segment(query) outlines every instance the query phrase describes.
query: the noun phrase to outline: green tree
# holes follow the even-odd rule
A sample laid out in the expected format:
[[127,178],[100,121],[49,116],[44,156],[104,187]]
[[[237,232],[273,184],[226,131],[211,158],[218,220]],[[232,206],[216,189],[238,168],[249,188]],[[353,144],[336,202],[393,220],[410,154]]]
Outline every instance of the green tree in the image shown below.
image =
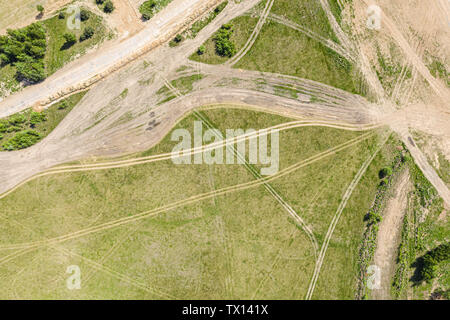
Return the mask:
[[29,121],[32,127],[33,127],[37,124],[43,122],[47,120],[45,113],[41,112],[38,112],[32,111],[30,115],[30,119]]
[[43,6],[39,4],[39,5],[36,6],[36,8],[39,13],[39,14],[43,14],[44,11],[44,7]]
[[206,49],[204,45],[202,45],[198,48],[197,53],[199,55],[203,55],[206,51]]
[[76,36],[72,33],[65,33],[63,36],[64,40],[65,38],[65,42],[64,46],[66,47],[69,47],[76,43]]
[[105,5],[103,9],[103,10],[105,13],[109,13],[113,12],[115,8],[112,2],[113,1],[107,0],[105,3]]
[[80,14],[80,19],[81,21],[85,21],[89,19],[90,15],[90,12],[89,11],[85,9],[81,9]]
[[139,8],[139,12],[143,15],[142,16],[145,20],[149,20],[154,15],[154,11],[156,7],[156,1],[152,0],[147,0],[149,1],[145,1]]
[[230,39],[233,32],[233,29],[231,24],[224,24],[219,30],[214,38],[215,43],[216,53],[221,56],[228,57],[232,57],[236,52],[235,44]]
[[91,27],[89,26],[85,28],[82,35],[80,37],[80,41],[85,41],[87,39],[91,38],[94,34],[94,29]]

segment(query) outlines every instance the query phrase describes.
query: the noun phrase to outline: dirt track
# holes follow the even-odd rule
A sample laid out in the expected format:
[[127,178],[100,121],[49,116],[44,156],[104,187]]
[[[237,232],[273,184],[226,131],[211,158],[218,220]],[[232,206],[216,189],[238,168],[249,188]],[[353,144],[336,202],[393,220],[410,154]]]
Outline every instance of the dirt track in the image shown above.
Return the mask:
[[[188,62],[187,57],[221,25],[238,15],[242,14],[259,1],[249,0],[239,4],[230,3],[224,11],[193,40],[187,40],[177,48],[159,47],[124,68],[92,86],[90,91],[77,106],[45,140],[26,150],[0,154],[0,195],[33,176],[62,163],[97,156],[115,156],[145,150],[159,142],[179,120],[183,115],[197,107],[212,104],[236,104],[246,107],[256,107],[288,116],[305,119],[326,120],[340,126],[364,128],[373,125],[389,125],[400,134],[418,165],[446,202],[450,204],[449,190],[435,172],[409,135],[409,127],[418,128],[426,132],[450,137],[448,130],[449,115],[447,106],[438,106],[418,103],[415,108],[408,106],[397,107],[390,103],[372,70],[364,48],[359,42],[353,44],[340,29],[335,20],[332,24],[349,54],[359,60],[363,74],[379,98],[378,103],[370,103],[365,99],[313,81],[280,75],[231,69],[227,66],[210,66]],[[100,69],[88,70],[92,62],[104,56],[86,56],[80,69],[69,66],[41,85],[30,88],[0,104],[0,117],[13,113],[33,102],[48,98],[49,92],[66,89],[79,80],[101,73]],[[148,217],[188,203],[205,199],[254,185],[243,185],[231,190],[219,190],[161,208],[79,231],[75,233],[35,243],[15,244],[1,249],[24,249],[2,259],[1,264],[30,249],[43,245],[50,245]],[[428,82],[435,93],[444,99],[448,98],[448,90],[433,77],[392,21],[387,20],[387,29],[391,32],[418,75]],[[156,92],[164,85],[182,75],[177,69],[183,65],[189,68],[184,74],[203,73],[205,78],[195,83],[193,92],[160,105]],[[326,240],[322,246],[307,296],[312,297],[331,236],[347,200],[370,162],[370,157],[347,190],[329,228]],[[273,88],[278,85],[299,88],[311,95],[323,97],[325,101],[312,103],[307,96],[297,99],[275,96]],[[128,57],[137,48],[144,44],[139,42],[139,34],[120,48],[121,57]],[[163,34],[176,32],[181,20],[166,23]],[[107,164],[66,168],[76,170],[105,169]],[[187,19],[188,12],[171,12],[171,19]],[[255,86],[255,81],[261,78],[265,79],[267,83],[263,89]],[[128,97],[119,99],[118,94],[128,88]],[[321,1],[328,15],[332,14],[326,1]],[[233,86],[231,79],[240,79],[239,87]],[[174,0],[173,7],[168,8],[167,12],[173,10],[181,1]],[[130,120],[121,121],[129,112],[132,116]],[[399,81],[396,95],[401,94],[401,86]],[[104,66],[111,64],[112,59],[106,59]],[[51,174],[64,168],[56,168],[47,174]],[[297,164],[296,169],[311,162]],[[154,128],[148,122],[160,124]],[[149,66],[142,67],[144,59]],[[144,87],[140,81],[149,81]],[[159,43],[161,38],[151,38]],[[149,25],[144,32],[151,30]]]
[[372,298],[378,300],[386,300],[391,299],[390,293],[392,277],[394,272],[401,229],[403,218],[407,203],[407,195],[409,187],[409,173],[406,171],[401,174],[395,188],[395,193],[394,197],[390,199],[383,214],[383,218],[380,224],[378,233],[376,250],[374,256],[374,263],[381,269],[381,275],[380,288],[372,290]]

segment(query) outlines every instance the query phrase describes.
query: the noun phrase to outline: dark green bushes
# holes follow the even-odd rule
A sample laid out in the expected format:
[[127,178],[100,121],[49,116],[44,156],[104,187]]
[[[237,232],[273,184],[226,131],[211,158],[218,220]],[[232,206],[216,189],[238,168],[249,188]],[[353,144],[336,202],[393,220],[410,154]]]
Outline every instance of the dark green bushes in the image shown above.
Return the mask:
[[442,262],[450,259],[450,243],[445,243],[447,244],[442,244],[432,250],[428,251],[422,258],[422,268],[421,273],[422,280],[429,281],[436,277],[436,273],[438,265]]
[[221,56],[228,57],[232,57],[236,52],[235,44],[230,39],[233,32],[233,26],[230,24],[224,24],[219,30],[216,35],[214,39],[215,43],[216,53]]
[[156,7],[156,1],[154,0],[147,0],[149,1],[145,1],[139,8],[139,12],[143,15],[142,16],[145,20],[149,20],[154,15],[154,11]]
[[8,29],[6,36],[0,36],[0,66],[10,64],[16,67],[17,71],[16,77],[20,80],[25,80],[33,83],[41,81],[46,77],[43,59],[46,51],[46,35],[45,30],[40,23],[34,23],[24,28],[16,30]]
[[94,35],[94,30],[93,28],[88,26],[88,28],[87,26],[83,32],[84,33],[80,36],[80,40],[81,42],[86,40],[90,38]]
[[9,151],[27,148],[28,147],[34,144],[40,140],[41,136],[39,133],[33,130],[26,130],[18,133],[12,138],[5,142],[2,146],[4,149]]
[[106,1],[105,5],[103,9],[103,10],[105,13],[109,13],[113,12],[115,8],[113,4],[110,0],[109,0],[107,1]]

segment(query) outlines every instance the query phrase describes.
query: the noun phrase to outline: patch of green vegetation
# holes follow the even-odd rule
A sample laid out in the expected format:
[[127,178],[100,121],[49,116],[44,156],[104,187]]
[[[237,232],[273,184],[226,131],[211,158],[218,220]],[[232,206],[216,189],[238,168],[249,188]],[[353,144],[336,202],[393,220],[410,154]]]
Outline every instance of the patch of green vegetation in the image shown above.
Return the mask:
[[297,99],[298,97],[298,91],[295,89],[290,87],[282,86],[274,86],[275,92],[275,94],[280,96],[294,98],[292,99]]
[[146,20],[149,20],[156,14],[171,2],[173,0],[147,0],[142,3],[139,8],[139,12],[142,14],[142,18]]
[[174,39],[173,39],[169,42],[169,46],[172,47],[178,46],[184,39],[183,35],[179,34],[177,34]]
[[82,15],[81,30],[68,30],[66,20],[71,18],[65,14],[65,9],[60,10],[58,14],[41,22],[32,24],[24,28],[16,30],[9,30],[7,35],[0,37],[0,97],[5,96],[10,93],[20,90],[20,81],[24,81],[25,85],[42,81],[75,57],[84,54],[86,50],[100,43],[106,37],[106,29],[102,23],[102,18],[83,8],[81,11]]
[[[44,59],[45,64],[48,76],[50,75],[70,61],[74,58],[85,53],[90,48],[100,43],[105,39],[107,30],[103,24],[101,17],[91,12],[89,15],[89,19],[81,22],[81,30],[70,30],[67,26],[67,19],[71,18],[66,15],[65,19],[60,19],[57,15],[42,22],[47,31],[48,37],[48,49]],[[69,46],[65,43],[68,41],[64,38],[64,34],[70,34],[74,36],[74,42]],[[83,41],[78,41],[79,39]]]
[[189,30],[185,31],[185,36],[192,39],[196,37],[198,33],[219,15],[227,5],[229,1],[225,1],[222,3],[213,10],[210,12],[208,16],[202,19],[197,21],[193,24]]
[[250,50],[234,67],[238,68],[285,74],[309,79],[320,82],[354,93],[365,95],[363,80],[356,67],[343,57],[327,47],[299,32],[276,22],[270,21],[264,25],[256,41]]
[[26,148],[36,143],[47,136],[73,108],[87,92],[80,92],[69,97],[53,105],[41,112],[36,112],[31,109],[29,109],[0,120],[0,150],[5,151],[9,151]]
[[446,65],[440,61],[435,57],[432,57],[432,62],[429,64],[427,66],[430,71],[430,72],[434,77],[442,79],[446,84],[448,86],[450,86],[450,74],[447,69]]
[[0,36],[0,67],[4,67],[6,65],[13,65],[16,71],[15,77],[18,81],[23,80],[32,83],[40,82],[47,76],[44,67],[44,63],[43,59],[47,49],[46,31],[41,23],[34,23],[24,28],[15,30],[7,29],[7,35]]
[[[233,32],[226,33],[229,36],[226,43],[234,43],[235,52],[239,51],[243,47],[253,31],[258,19],[246,16],[242,16],[231,20],[229,24],[233,26]],[[218,31],[209,39],[203,44],[204,50],[196,52],[190,56],[190,59],[196,61],[204,63],[213,64],[220,64],[225,62],[230,58],[227,56],[223,56],[219,55],[216,49],[216,42],[215,40],[219,33],[224,31]]]
[[182,94],[186,94],[192,91],[193,89],[193,84],[198,81],[204,78],[202,77],[205,77],[201,74],[195,74],[193,75],[179,78],[172,81],[171,80],[171,84],[177,88]]
[[292,21],[311,30],[316,33],[324,37],[339,43],[339,41],[334,32],[329,22],[325,12],[323,10],[319,0],[304,0],[300,1],[284,0],[276,0],[272,6],[271,13],[283,16]]
[[17,71],[15,67],[10,64],[6,65],[2,66],[4,67],[0,67],[0,98],[1,98],[15,92],[20,90],[21,87],[19,82],[16,77],[16,73]]
[[328,0],[331,10],[339,25],[342,21],[342,9],[340,5],[338,0]]
[[449,220],[441,217],[444,210],[442,197],[441,199],[437,192],[416,165],[410,157],[407,160],[408,165],[414,187],[413,191],[408,195],[408,204],[407,211],[404,218],[400,245],[398,251],[397,265],[393,281],[391,290],[393,297],[401,299],[428,299],[433,296],[436,292],[444,291],[448,291],[450,287],[450,280],[448,276],[450,263],[447,263],[436,268],[432,266],[433,281],[424,281],[422,273],[424,265],[423,257],[429,251],[444,243],[448,242],[450,235],[450,225]]

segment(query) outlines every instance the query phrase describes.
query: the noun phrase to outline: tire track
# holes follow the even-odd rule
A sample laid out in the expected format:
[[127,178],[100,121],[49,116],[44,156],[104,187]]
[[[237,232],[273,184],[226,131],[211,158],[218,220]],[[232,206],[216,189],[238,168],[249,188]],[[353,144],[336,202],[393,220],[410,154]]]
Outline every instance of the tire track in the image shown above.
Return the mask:
[[268,0],[264,9],[257,24],[256,24],[255,28],[244,46],[241,50],[227,61],[226,60],[225,65],[232,66],[236,64],[242,57],[244,57],[251,48],[255,42],[266,21],[274,2],[274,0]]
[[386,142],[390,135],[387,136],[372,155],[370,155],[361,167],[348,187],[344,194],[341,202],[338,207],[336,212],[331,222],[326,235],[319,254],[319,258],[317,260],[315,268],[306,296],[305,300],[310,300],[314,291],[320,272],[326,252],[328,248],[329,242],[342,213],[354,190],[370,164],[375,157],[378,153],[381,148]]
[[369,132],[352,139],[344,143],[310,157],[280,171],[275,175],[244,183],[233,186],[226,187],[218,190],[193,196],[167,205],[134,215],[121,218],[95,226],[83,229],[53,238],[25,243],[0,245],[0,250],[11,249],[31,249],[43,246],[55,244],[82,237],[94,233],[118,227],[136,221],[152,217],[158,214],[169,211],[217,196],[224,195],[228,193],[244,190],[269,182],[289,174],[301,168],[312,164],[345,149],[351,147],[360,142],[367,139],[375,134],[374,132]]

